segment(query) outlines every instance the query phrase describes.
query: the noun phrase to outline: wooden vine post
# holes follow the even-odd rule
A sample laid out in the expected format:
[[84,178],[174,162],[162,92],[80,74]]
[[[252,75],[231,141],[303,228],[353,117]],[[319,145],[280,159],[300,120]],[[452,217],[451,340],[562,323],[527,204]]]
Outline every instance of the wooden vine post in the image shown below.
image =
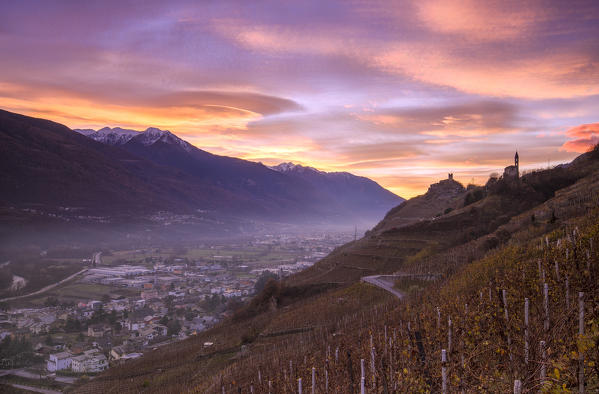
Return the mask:
[[541,386],[543,386],[546,380],[546,359],[547,355],[545,345],[546,345],[545,341],[540,341],[540,351],[542,358],[540,373],[540,380]]
[[[584,377],[584,355],[582,349],[579,349],[578,359],[579,367],[578,365],[579,371],[578,376],[579,390],[579,394],[584,394],[585,390]],[[579,338],[582,339],[584,334],[584,293],[580,291],[578,296],[579,304]]]
[[452,343],[452,323],[451,318],[452,317],[448,316],[448,346],[447,353],[450,353],[451,355]]
[[519,380],[515,380],[514,382],[513,393],[516,394],[522,394],[522,382]]
[[507,303],[507,292],[504,288],[502,291],[502,297],[504,308],[504,315],[506,326],[507,343],[508,347],[509,357],[510,361],[513,361],[513,356],[511,350],[511,337],[509,331],[509,319]]
[[441,358],[442,368],[441,372],[442,378],[442,394],[447,394],[447,353],[445,349],[442,349],[441,354]]
[[525,363],[527,366],[529,359],[529,299],[525,297],[524,312],[524,349]]
[[543,303],[544,309],[545,314],[544,327],[545,332],[549,331],[550,326],[549,319],[549,305],[548,288],[548,284],[544,282],[543,293],[544,299]]

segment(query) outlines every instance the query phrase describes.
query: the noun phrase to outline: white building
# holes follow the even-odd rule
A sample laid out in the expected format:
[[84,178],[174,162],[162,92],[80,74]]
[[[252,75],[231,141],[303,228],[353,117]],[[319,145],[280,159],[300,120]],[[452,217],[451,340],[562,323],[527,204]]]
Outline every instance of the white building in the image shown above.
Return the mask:
[[73,372],[82,373],[86,372],[85,371],[85,361],[88,357],[85,355],[80,355],[72,358],[72,363],[71,367]]
[[51,354],[47,363],[47,367],[48,371],[53,372],[60,370],[69,369],[72,363],[72,357],[71,353],[67,352],[60,352],[62,353]]
[[73,372],[82,373],[94,373],[103,371],[108,368],[108,361],[106,357],[102,354],[96,351],[92,350],[91,351],[87,351],[83,354],[72,358],[72,368]]

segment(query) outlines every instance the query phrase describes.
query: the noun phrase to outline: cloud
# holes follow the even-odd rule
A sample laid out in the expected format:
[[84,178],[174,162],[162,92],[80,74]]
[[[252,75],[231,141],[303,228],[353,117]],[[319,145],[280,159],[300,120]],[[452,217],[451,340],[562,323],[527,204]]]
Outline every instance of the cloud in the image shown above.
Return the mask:
[[563,144],[560,150],[571,152],[583,153],[588,151],[598,144],[599,144],[599,123],[595,123],[591,124],[585,124],[574,127],[566,131],[566,136],[572,139]]
[[178,91],[159,96],[149,101],[150,104],[157,106],[188,107],[204,108],[208,109],[213,108],[222,108],[237,109],[243,111],[249,111],[263,115],[269,115],[278,114],[291,111],[299,111],[303,109],[301,105],[290,99],[257,93],[249,92],[209,91]]
[[596,54],[580,50],[563,49],[558,53],[523,54],[517,57],[512,53],[506,53],[502,56],[502,50],[498,50],[490,57],[490,49],[482,48],[456,48],[454,43],[444,46],[426,43],[397,44],[382,52],[374,57],[374,64],[390,73],[408,75],[420,81],[440,86],[451,87],[463,92],[494,97],[516,97],[534,99],[588,96],[599,94],[599,66],[596,62]]
[[495,2],[485,2],[473,0],[424,0],[418,3],[418,16],[426,27],[436,32],[462,36],[470,40],[492,41],[505,40],[511,40],[519,37],[539,22],[540,12],[535,8],[523,6],[522,2],[509,1]]

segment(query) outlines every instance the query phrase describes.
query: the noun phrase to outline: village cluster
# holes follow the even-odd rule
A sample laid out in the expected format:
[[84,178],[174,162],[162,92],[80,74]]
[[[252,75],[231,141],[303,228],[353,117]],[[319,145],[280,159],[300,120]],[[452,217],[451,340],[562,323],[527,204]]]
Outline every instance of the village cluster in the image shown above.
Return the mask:
[[[256,283],[267,271],[269,276],[281,278],[306,268],[346,240],[340,237],[304,239],[298,248],[298,241],[286,243],[277,236],[256,242],[266,245],[287,246],[303,253],[292,259],[282,259],[278,262],[261,263],[255,259],[248,264],[237,256],[228,255],[217,250],[211,256],[194,260],[187,258],[165,258],[158,256],[148,256],[135,263],[112,265],[104,264],[100,254],[86,260],[87,268],[75,284],[83,286],[100,286],[113,290],[99,299],[82,300],[75,303],[66,303],[59,297],[46,297],[43,307],[12,308],[0,313],[0,341],[8,336],[15,338],[28,338],[39,361],[43,359],[45,375],[92,375],[119,363],[141,357],[145,351],[191,336],[216,324],[234,313],[235,309],[256,292]],[[17,368],[23,365],[22,360],[2,360],[9,367]]]

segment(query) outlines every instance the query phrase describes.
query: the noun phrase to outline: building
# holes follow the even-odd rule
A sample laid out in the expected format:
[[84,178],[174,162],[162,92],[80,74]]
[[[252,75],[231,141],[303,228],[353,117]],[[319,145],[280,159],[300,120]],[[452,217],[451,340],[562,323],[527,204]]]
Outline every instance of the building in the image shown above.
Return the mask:
[[110,327],[106,325],[101,324],[98,324],[94,325],[90,325],[88,328],[88,336],[93,337],[99,338],[102,337],[113,334],[112,333],[112,331]]
[[514,161],[514,165],[506,167],[505,166],[503,177],[505,179],[519,179],[519,156],[517,152],[515,154]]
[[86,355],[80,355],[72,358],[72,363],[71,368],[73,372],[82,373],[86,372],[85,371],[85,361],[87,357]]
[[72,358],[72,368],[73,372],[82,373],[95,373],[103,371],[108,368],[108,361],[105,355],[100,353],[96,350],[90,350],[81,355]]
[[54,372],[71,368],[72,360],[72,354],[68,352],[60,352],[62,353],[50,354],[49,358],[47,362],[47,371]]

